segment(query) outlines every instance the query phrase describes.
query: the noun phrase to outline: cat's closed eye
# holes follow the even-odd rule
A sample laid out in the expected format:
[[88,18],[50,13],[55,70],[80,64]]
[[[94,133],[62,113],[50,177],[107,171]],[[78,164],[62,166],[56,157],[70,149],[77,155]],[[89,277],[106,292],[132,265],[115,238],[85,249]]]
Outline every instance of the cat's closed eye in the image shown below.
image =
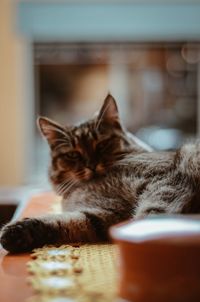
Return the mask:
[[70,151],[64,154],[64,158],[68,160],[77,160],[81,158],[81,156],[80,152],[76,151]]

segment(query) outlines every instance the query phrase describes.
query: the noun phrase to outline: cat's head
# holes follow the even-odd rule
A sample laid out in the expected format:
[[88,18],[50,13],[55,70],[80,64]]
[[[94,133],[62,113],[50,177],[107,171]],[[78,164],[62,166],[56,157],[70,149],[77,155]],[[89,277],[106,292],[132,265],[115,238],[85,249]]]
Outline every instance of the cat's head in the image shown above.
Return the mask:
[[69,187],[74,183],[88,181],[105,175],[107,171],[113,167],[119,159],[122,159],[126,154],[131,152],[133,147],[121,125],[116,102],[112,96],[108,94],[99,113],[96,117],[77,126],[63,126],[47,118],[43,117],[38,117],[38,125],[43,135],[47,140],[51,150],[51,156],[50,179],[55,187],[61,185],[60,189],[62,192],[62,187]]

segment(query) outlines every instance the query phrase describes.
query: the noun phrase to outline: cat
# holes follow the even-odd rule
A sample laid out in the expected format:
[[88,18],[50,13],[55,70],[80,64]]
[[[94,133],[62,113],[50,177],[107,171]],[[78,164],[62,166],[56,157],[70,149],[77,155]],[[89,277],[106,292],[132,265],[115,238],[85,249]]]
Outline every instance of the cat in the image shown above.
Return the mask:
[[38,117],[38,127],[50,146],[51,154],[51,165],[49,171],[49,178],[56,192],[62,196],[62,206],[63,210],[61,214],[49,214],[43,217],[27,218],[17,222],[9,223],[2,228],[0,242],[5,249],[13,253],[30,251],[34,248],[40,247],[46,244],[54,244],[104,241],[109,239],[108,230],[110,226],[131,218],[138,219],[154,214],[200,213],[199,189],[200,177],[200,144],[197,142],[193,144],[187,144],[176,151],[170,152],[161,152],[151,151],[143,145],[137,143],[124,128],[120,120],[116,102],[112,96],[108,94],[99,113],[96,117],[77,126],[68,126],[64,127],[45,117]]

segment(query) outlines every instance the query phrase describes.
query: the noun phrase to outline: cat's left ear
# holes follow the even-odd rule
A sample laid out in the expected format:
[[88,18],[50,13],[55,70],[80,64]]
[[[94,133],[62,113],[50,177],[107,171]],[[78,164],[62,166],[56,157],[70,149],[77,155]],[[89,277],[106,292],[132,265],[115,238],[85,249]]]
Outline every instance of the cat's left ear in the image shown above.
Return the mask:
[[103,123],[109,124],[116,127],[121,129],[122,128],[120,122],[119,114],[117,104],[114,98],[111,94],[108,94],[100,111],[98,117],[99,123]]
[[64,127],[63,127],[57,123],[48,118],[44,117],[38,117],[37,122],[38,127],[42,134],[47,140],[51,148],[52,147],[53,147],[59,139],[67,138],[66,137],[66,135]]

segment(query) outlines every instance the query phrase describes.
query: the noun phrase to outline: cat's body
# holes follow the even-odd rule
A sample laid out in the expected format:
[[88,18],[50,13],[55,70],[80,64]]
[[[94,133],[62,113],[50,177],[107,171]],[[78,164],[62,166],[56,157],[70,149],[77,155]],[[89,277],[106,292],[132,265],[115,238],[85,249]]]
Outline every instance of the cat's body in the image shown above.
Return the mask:
[[200,213],[199,187],[200,181],[199,169],[200,165],[200,147],[199,143],[185,145],[175,152],[156,152],[135,143],[123,129],[119,121],[117,109],[114,99],[108,95],[98,117],[77,127],[64,128],[45,118],[40,118],[39,123],[42,133],[47,139],[51,148],[52,163],[49,173],[50,179],[55,189],[62,197],[63,214],[47,215],[43,217],[28,219],[7,225],[2,229],[1,242],[6,249],[12,252],[26,251],[50,243],[54,244],[78,242],[90,242],[108,240],[108,228],[114,224],[132,218],[141,218],[151,214],[164,213],[168,214],[191,213]]

